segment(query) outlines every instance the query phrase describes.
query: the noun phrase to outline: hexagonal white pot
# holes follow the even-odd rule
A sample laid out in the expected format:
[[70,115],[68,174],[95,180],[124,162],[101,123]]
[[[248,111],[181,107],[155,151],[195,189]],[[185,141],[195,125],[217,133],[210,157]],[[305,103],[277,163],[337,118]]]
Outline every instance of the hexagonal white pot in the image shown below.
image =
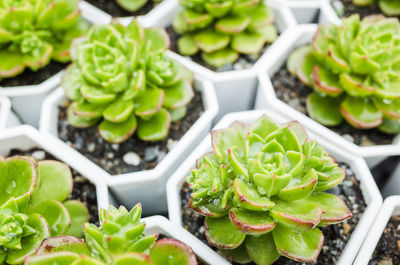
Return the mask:
[[331,23],[340,24],[341,20],[338,17],[329,3],[329,0],[285,0],[287,5],[292,11],[298,23],[313,23],[317,22],[322,23]]
[[0,130],[1,130],[8,127],[12,127],[20,124],[20,123],[19,119],[11,109],[11,101],[6,97],[1,97],[0,95]]
[[371,227],[367,236],[364,241],[355,261],[352,265],[363,265],[368,264],[369,259],[370,260],[377,245],[385,228],[388,223],[390,218],[394,215],[400,215],[400,196],[391,196],[386,198],[378,214]]
[[[42,103],[46,97],[54,88],[58,86],[61,80],[64,71],[60,71],[40,84],[24,86],[2,87],[0,85],[0,96],[6,96],[10,98],[12,102],[14,111],[17,113],[23,122],[38,127],[39,125],[39,121]],[[90,10],[87,9],[87,5],[85,2],[81,1],[79,5],[83,18],[90,23],[104,24],[109,22],[111,19],[100,14],[94,13]]]
[[264,109],[271,105],[275,106],[279,109],[286,115],[295,120],[299,120],[301,124],[314,132],[327,138],[333,141],[347,151],[366,159],[369,166],[372,167],[387,157],[396,154],[400,148],[400,133],[394,139],[393,144],[389,145],[384,145],[368,146],[362,147],[348,141],[343,137],[315,121],[306,115],[296,110],[277,98],[271,82],[268,76],[273,76],[286,62],[287,58],[293,49],[306,44],[310,42],[317,28],[317,24],[304,24],[290,29],[284,37],[284,41],[278,53],[271,57],[267,64],[264,65],[264,69],[260,71],[259,80],[259,84],[256,98],[255,109]]
[[208,264],[224,264],[224,259],[204,245],[202,242],[180,226],[175,225],[166,218],[162,216],[150,216],[152,217],[143,218],[142,220],[146,225],[145,234],[163,234],[169,237],[179,240],[192,248],[198,259]]
[[[364,238],[367,234],[372,223],[382,203],[382,198],[369,170],[364,160],[346,152],[340,147],[317,135],[311,131],[306,130],[311,139],[315,139],[338,161],[342,161],[349,164],[356,177],[360,182],[360,186],[367,206],[341,255],[338,259],[337,265],[351,265],[359,249]],[[195,167],[196,160],[204,154],[211,151],[211,137],[209,134],[194,150],[177,170],[167,183],[167,194],[169,218],[175,224],[182,226],[180,190],[186,176],[190,174],[190,169]],[[267,115],[277,122],[282,123],[294,120],[281,114],[280,111],[271,108],[266,110],[260,110],[232,113],[225,116],[213,129],[218,129],[227,127],[236,120],[248,123],[252,123],[263,114]]]
[[[275,53],[279,51],[279,47],[283,44],[280,36],[266,51],[250,69],[238,70],[223,72],[215,72],[191,60],[191,59],[169,51],[172,57],[187,67],[191,71],[211,80],[215,86],[220,109],[217,119],[229,112],[251,109],[253,106],[257,83],[256,73],[258,68],[264,64]],[[147,19],[142,21],[143,25],[147,27],[155,26],[164,28],[170,25],[176,15],[181,9],[178,0],[166,0],[163,13],[159,12],[159,16],[154,16],[151,20]],[[286,29],[296,24],[296,20],[290,10],[280,0],[266,0],[267,4],[272,7],[275,13],[276,21],[275,21],[281,36],[285,34]]]
[[28,150],[36,147],[42,149],[50,154],[60,161],[66,164],[71,168],[75,170],[97,187],[96,188],[97,203],[98,209],[103,208],[107,209],[110,201],[109,198],[108,188],[104,180],[98,177],[95,170],[92,165],[86,165],[82,163],[81,158],[74,155],[68,147],[68,146],[54,136],[41,133],[34,128],[28,125],[22,125],[0,131],[0,156],[7,156],[11,149],[15,149]]
[[[102,172],[101,176],[104,178],[118,200],[129,208],[138,202],[142,202],[144,214],[150,214],[159,213],[166,210],[165,184],[169,177],[190,152],[191,148],[199,142],[203,136],[205,136],[212,127],[212,122],[218,112],[218,105],[213,85],[210,81],[201,80],[195,76],[195,83],[194,87],[201,92],[205,111],[201,115],[198,119],[179,141],[175,144],[173,148],[158,164],[154,169],[112,176],[81,154],[71,148],[73,152],[88,164]],[[66,100],[61,87],[56,90],[44,101],[43,106],[40,125],[40,131],[48,133],[57,136],[57,128],[59,111],[58,106]]]

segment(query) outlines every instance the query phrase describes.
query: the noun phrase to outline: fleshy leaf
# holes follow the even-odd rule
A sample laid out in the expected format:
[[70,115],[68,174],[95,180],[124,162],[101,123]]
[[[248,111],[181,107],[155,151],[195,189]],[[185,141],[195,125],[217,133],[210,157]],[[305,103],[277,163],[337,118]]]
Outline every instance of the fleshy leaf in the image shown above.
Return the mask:
[[236,51],[243,54],[256,54],[261,51],[265,43],[265,39],[264,39],[263,35],[255,33],[238,33],[240,34],[235,34],[232,39],[232,48]]
[[64,206],[68,211],[71,217],[71,224],[66,234],[69,235],[81,238],[82,236],[83,229],[82,228],[84,223],[89,221],[89,214],[88,210],[85,205],[81,202],[76,200],[69,200],[65,202],[64,201]]
[[166,238],[160,240],[156,242],[154,246],[150,252],[150,256],[152,260],[155,264],[166,264],[167,261],[171,265],[196,265],[197,263],[195,255],[191,248],[179,241],[175,239],[170,238]]
[[275,204],[269,198],[259,195],[255,189],[249,186],[242,181],[238,179],[235,179],[234,184],[235,189],[234,189],[236,197],[237,197],[240,202],[241,207],[243,207],[249,210],[258,211],[265,211],[268,209],[272,208]]
[[161,107],[160,111],[155,114],[148,119],[147,120],[141,119],[138,120],[137,136],[141,139],[145,141],[158,141],[164,139],[168,134],[169,129],[171,122],[171,118],[169,112]]
[[137,126],[137,123],[136,116],[132,114],[128,117],[128,119],[123,122],[119,123],[114,123],[106,120],[102,121],[99,127],[99,132],[102,137],[108,141],[114,143],[120,143],[125,141],[133,135],[135,131]]
[[201,55],[203,60],[208,64],[217,68],[222,67],[227,64],[230,64],[234,62],[239,58],[239,54],[235,51],[230,48],[225,48],[223,49],[209,53],[202,53]]
[[248,234],[257,235],[264,234],[269,232],[274,229],[275,223],[273,219],[265,212],[259,212],[249,211],[245,209],[238,208],[234,208],[229,211],[229,216],[233,224],[244,233]]
[[211,53],[222,49],[228,46],[228,45],[230,41],[230,36],[226,34],[217,32],[213,30],[205,30],[194,35],[194,40],[197,46],[203,51],[207,53]]
[[227,249],[234,249],[241,245],[245,241],[246,235],[236,228],[231,222],[228,216],[223,217],[219,218],[206,217],[204,225],[205,229],[205,233],[208,243],[213,246],[220,248]]
[[260,236],[247,236],[245,243],[245,246],[248,254],[255,263],[261,265],[267,265],[271,264],[277,260],[281,256],[278,252],[271,232]]
[[383,122],[382,113],[378,110],[377,110],[373,104],[369,99],[357,98],[352,97],[348,96],[343,101],[340,106],[340,111],[342,115],[347,121],[349,123],[356,128],[367,129],[373,128],[378,126]]
[[306,101],[307,105],[307,111],[311,118],[326,126],[334,126],[339,125],[342,121],[342,116],[340,112],[339,107],[341,102],[340,98],[325,96],[321,96],[314,92],[309,94]]

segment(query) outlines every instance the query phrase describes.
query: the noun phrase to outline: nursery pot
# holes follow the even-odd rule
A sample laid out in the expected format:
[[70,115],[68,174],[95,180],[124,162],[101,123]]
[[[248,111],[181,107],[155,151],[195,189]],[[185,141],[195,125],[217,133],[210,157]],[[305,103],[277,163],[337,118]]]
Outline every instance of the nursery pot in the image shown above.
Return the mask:
[[0,97],[0,130],[1,130],[8,127],[12,127],[20,124],[19,118],[15,115],[11,108],[11,101],[6,97]]
[[[337,265],[352,264],[364,238],[368,233],[370,227],[382,203],[382,198],[369,170],[364,160],[345,151],[340,147],[323,138],[309,130],[306,130],[311,139],[316,139],[320,145],[324,147],[327,152],[339,162],[344,162],[349,165],[356,178],[360,183],[360,188],[366,204],[366,207],[340,256],[337,259]],[[204,139],[194,150],[176,171],[167,184],[167,191],[169,218],[173,223],[181,226],[183,225],[181,201],[181,188],[186,176],[190,175],[190,169],[195,168],[196,160],[204,154],[211,151],[211,136],[207,135]],[[284,123],[293,120],[282,115],[276,110],[271,108],[266,110],[262,110],[232,113],[225,116],[213,129],[226,128],[235,121],[239,121],[247,123],[252,123],[264,113],[278,123]]]
[[286,0],[286,5],[290,8],[299,24],[310,23],[315,23],[317,22],[321,24],[327,23],[331,23],[340,24],[341,20],[337,16],[330,4],[329,1],[323,0]]

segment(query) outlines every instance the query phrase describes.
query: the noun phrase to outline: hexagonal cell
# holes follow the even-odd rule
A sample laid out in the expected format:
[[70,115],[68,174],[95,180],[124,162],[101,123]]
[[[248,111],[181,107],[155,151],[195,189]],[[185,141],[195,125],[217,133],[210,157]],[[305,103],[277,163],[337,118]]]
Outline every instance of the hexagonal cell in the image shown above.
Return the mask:
[[16,126],[20,124],[20,120],[19,119],[12,110],[11,107],[11,101],[6,97],[0,97],[0,130],[5,128],[10,127]]

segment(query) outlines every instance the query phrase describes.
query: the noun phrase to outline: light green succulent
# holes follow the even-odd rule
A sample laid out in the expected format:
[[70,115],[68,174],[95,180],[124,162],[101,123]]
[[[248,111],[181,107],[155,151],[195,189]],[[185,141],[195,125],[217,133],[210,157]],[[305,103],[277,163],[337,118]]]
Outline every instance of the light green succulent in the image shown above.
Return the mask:
[[[135,12],[141,9],[148,1],[149,0],[116,0],[117,3],[124,9],[130,12]],[[156,3],[163,1],[161,0],[151,0],[154,1]]]
[[288,70],[299,78],[306,85],[313,87],[314,91],[307,97],[307,110],[309,115],[319,123],[329,126],[335,126],[340,124],[343,118],[354,127],[361,129],[377,128],[386,133],[400,133],[400,24],[397,19],[380,16],[367,17],[360,21],[358,14],[347,18],[343,19],[343,25],[321,25],[315,35],[310,46],[301,47],[294,51],[289,58],[287,64]]
[[34,254],[44,239],[51,236],[69,235],[82,236],[82,224],[89,219],[88,210],[81,202],[67,199],[72,191],[72,176],[69,167],[61,162],[49,160],[38,162],[31,157],[0,158],[0,264],[22,264],[25,257]]
[[200,52],[203,60],[208,64],[215,67],[220,67],[228,63],[232,63],[237,60],[240,54],[256,54],[261,51],[265,44],[273,42],[277,37],[277,30],[274,24],[274,15],[272,10],[260,0],[215,0],[211,1],[203,0],[179,0],[183,10],[176,16],[173,22],[173,28],[177,33],[182,35],[178,40],[178,51],[183,55],[193,55]]
[[150,235],[144,235],[145,223],[140,222],[141,211],[142,209],[139,203],[129,213],[122,205],[118,210],[111,206],[108,211],[102,210],[100,214],[101,227],[86,223],[84,227],[86,243],[74,237],[58,237],[45,240],[35,256],[32,256],[26,259],[25,265],[62,265],[66,264],[77,265],[142,265],[197,265],[196,258],[192,250],[185,244],[175,239],[167,238],[160,240],[156,242],[158,235],[154,234]]
[[385,15],[390,16],[399,16],[400,14],[400,2],[396,0],[353,0],[353,4],[360,6],[368,6],[378,2],[380,8]]
[[26,67],[35,71],[47,65],[50,60],[66,63],[70,60],[69,48],[73,39],[86,33],[88,28],[87,23],[81,18],[78,6],[78,0],[1,0],[0,5],[0,79],[13,77],[23,72]]
[[213,152],[206,154],[197,161],[197,167],[187,179],[190,186],[193,190],[188,206],[205,216],[205,234],[209,244],[218,248],[221,253],[231,260],[241,263],[254,262],[258,264],[271,264],[282,255],[296,261],[305,262],[312,262],[316,260],[323,245],[324,236],[318,228],[343,221],[352,216],[346,204],[340,197],[323,192],[337,185],[343,180],[345,173],[317,142],[309,140],[303,128],[296,122],[280,125],[263,115],[252,125],[236,122],[228,128],[211,132]]
[[78,42],[72,49],[73,63],[66,73],[62,85],[67,96],[73,102],[68,109],[68,121],[72,126],[84,128],[99,124],[99,134],[109,142],[118,143],[125,141],[131,137],[136,131],[139,138],[146,141],[156,141],[164,139],[168,134],[171,122],[183,118],[186,114],[186,106],[194,96],[192,85],[192,75],[178,63],[168,58],[165,53],[170,41],[164,30],[156,28],[143,29],[134,19],[128,26],[124,27],[116,22],[106,25],[96,25],[90,29],[88,37]]

